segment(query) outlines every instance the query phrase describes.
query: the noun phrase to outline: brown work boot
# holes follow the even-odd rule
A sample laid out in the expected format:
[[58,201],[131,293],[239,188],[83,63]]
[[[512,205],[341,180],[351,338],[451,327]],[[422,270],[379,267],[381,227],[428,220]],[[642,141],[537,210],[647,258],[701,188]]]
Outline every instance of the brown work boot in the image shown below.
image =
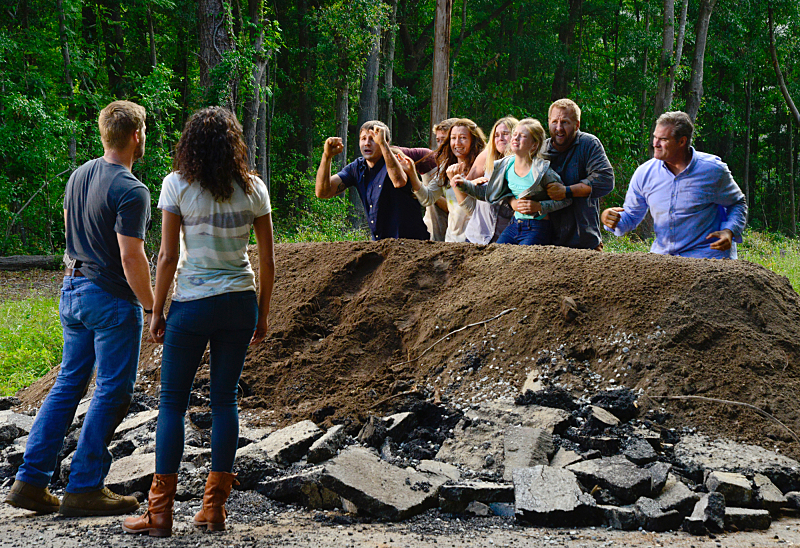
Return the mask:
[[15,480],[5,501],[9,505],[43,514],[56,512],[59,510],[60,502],[58,498],[50,493],[47,487],[37,487],[21,480]]
[[118,495],[105,487],[99,490],[85,493],[65,493],[58,512],[65,516],[75,517],[90,516],[103,516],[123,514],[138,510],[139,504],[135,497]]
[[148,509],[142,517],[129,517],[124,520],[122,527],[126,533],[147,533],[154,537],[166,537],[171,536],[173,523],[173,507],[177,486],[177,473],[171,474],[155,474],[151,486],[148,499]]
[[235,474],[227,472],[215,472],[210,472],[207,480],[203,502],[203,507],[195,516],[193,522],[195,526],[205,527],[210,531],[220,531],[225,530],[225,522],[227,515],[225,507],[225,503],[230,494],[233,485],[239,485]]

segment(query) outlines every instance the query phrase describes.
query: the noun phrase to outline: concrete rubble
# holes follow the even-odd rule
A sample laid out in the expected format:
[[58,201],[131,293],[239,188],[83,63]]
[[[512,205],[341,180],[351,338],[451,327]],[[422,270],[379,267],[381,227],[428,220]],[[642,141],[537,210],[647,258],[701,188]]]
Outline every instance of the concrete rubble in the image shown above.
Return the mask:
[[[412,409],[384,416],[372,416],[362,425],[331,425],[325,430],[308,419],[277,430],[241,425],[235,468],[242,490],[254,490],[275,501],[318,509],[342,511],[381,520],[403,520],[431,508],[476,519],[487,516],[515,517],[522,524],[573,527],[602,524],[613,529],[659,531],[681,529],[696,535],[715,534],[725,530],[762,530],[786,511],[800,510],[800,463],[765,449],[666,430],[649,421],[636,419],[635,394],[622,388],[575,401],[561,393],[525,393],[531,404],[506,399],[478,403],[461,412],[443,409],[429,425],[431,403],[424,414]],[[106,483],[115,492],[145,497],[154,474],[157,412],[141,401],[118,427],[110,447],[114,459]],[[179,474],[178,500],[201,499],[210,462],[210,428],[203,412],[186,421],[184,453]],[[13,405],[0,411],[0,480],[9,485],[21,461],[33,416],[13,412]],[[87,398],[65,441],[53,481],[65,485],[84,414],[90,404]],[[421,431],[441,433],[423,442],[418,439]],[[540,381],[534,376],[527,385],[534,386]]]

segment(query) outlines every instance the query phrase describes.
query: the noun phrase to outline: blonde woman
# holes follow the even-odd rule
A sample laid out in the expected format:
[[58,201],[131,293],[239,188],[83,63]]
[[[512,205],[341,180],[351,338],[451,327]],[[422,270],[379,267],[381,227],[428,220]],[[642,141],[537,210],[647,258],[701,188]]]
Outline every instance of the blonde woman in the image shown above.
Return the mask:
[[[443,196],[447,199],[448,213],[448,224],[445,238],[446,242],[466,242],[465,231],[471,215],[471,211],[460,206],[454,191],[448,183],[457,175],[464,176],[469,172],[476,159],[485,146],[486,141],[484,133],[472,120],[461,118],[454,122],[448,132],[448,137],[436,152],[437,174],[428,184],[421,184],[416,177],[411,178],[412,188],[420,204],[426,207],[434,204],[438,198]],[[405,164],[401,163],[402,167],[408,172]]]
[[[496,242],[503,231],[508,225],[514,212],[507,203],[489,204],[465,193],[457,187],[453,189],[461,207],[473,212],[465,232],[467,242],[482,244],[487,244]],[[511,149],[509,145],[512,133],[519,122],[516,118],[508,116],[497,120],[492,128],[487,146],[478,156],[466,178],[477,184],[485,184],[493,170],[495,161],[511,154]]]
[[548,198],[546,189],[549,184],[562,182],[557,173],[550,168],[550,162],[542,157],[542,150],[545,139],[544,128],[537,119],[527,118],[520,121],[512,133],[510,145],[513,155],[495,161],[491,176],[486,184],[477,184],[461,176],[451,177],[451,185],[480,200],[495,204],[508,200],[515,212],[514,219],[498,238],[497,243],[504,243],[522,245],[549,245],[552,241],[552,228],[548,213],[562,209],[573,203],[571,199],[555,201]]

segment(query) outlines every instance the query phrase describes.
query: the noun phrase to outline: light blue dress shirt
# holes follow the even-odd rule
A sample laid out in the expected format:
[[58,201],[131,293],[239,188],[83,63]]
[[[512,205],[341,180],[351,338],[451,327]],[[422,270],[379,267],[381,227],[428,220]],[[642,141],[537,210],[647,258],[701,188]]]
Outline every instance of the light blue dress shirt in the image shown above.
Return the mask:
[[[654,158],[638,167],[631,180],[617,227],[613,231],[618,237],[632,230],[644,219],[649,207],[654,222],[655,238],[650,251],[654,253],[700,258],[737,258],[736,241],[741,242],[741,236],[746,224],[747,207],[744,195],[734,180],[726,164],[714,155],[700,152],[691,147],[692,158],[686,169],[676,176],[669,169],[663,161]],[[706,236],[712,232],[730,228],[734,236],[734,242],[728,251],[710,249],[713,239],[707,241]]]

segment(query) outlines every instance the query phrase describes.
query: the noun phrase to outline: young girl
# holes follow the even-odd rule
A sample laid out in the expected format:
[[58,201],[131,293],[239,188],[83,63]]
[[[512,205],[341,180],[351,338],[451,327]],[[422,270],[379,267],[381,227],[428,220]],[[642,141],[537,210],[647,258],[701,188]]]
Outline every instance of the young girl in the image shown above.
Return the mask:
[[485,145],[485,136],[480,128],[471,120],[462,118],[455,121],[449,130],[447,139],[437,151],[436,158],[438,169],[437,175],[427,184],[421,184],[417,177],[410,178],[415,196],[423,207],[433,205],[437,199],[443,196],[447,199],[448,213],[448,224],[445,238],[446,242],[466,242],[465,231],[471,215],[471,210],[460,206],[454,191],[448,183],[456,174],[466,175]]
[[[454,191],[461,207],[473,211],[465,232],[467,242],[482,244],[495,243],[510,221],[514,212],[507,203],[490,204],[466,194],[456,187]],[[488,145],[478,156],[466,178],[477,184],[484,184],[493,171],[495,161],[512,153],[509,145],[512,133],[519,122],[515,117],[504,117],[496,122],[491,131]]]
[[477,185],[461,176],[451,177],[451,185],[459,188],[468,194],[492,204],[497,204],[510,198],[510,205],[515,210],[514,219],[503,232],[496,242],[523,245],[549,245],[552,240],[552,228],[548,213],[568,206],[572,203],[571,199],[555,201],[549,199],[546,192],[547,185],[561,180],[558,174],[550,168],[550,162],[542,158],[542,149],[545,138],[544,129],[538,120],[527,118],[519,122],[512,134],[510,146],[513,154],[495,162],[491,177],[485,185]]

